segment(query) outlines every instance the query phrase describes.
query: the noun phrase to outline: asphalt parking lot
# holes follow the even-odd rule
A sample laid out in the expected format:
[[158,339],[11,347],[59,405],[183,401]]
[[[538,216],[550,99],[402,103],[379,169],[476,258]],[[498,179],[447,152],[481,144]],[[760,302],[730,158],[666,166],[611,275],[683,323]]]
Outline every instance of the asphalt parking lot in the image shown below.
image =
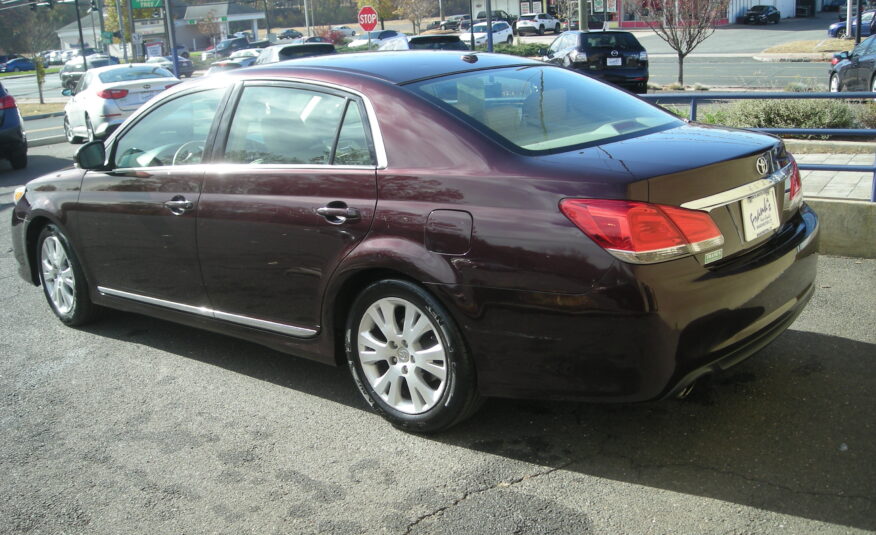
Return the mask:
[[818,288],[810,305],[789,331],[753,358],[696,390],[688,400],[613,406],[572,403],[490,400],[473,419],[445,434],[424,437],[398,432],[368,410],[345,371],[280,354],[253,344],[141,316],[113,312],[88,328],[67,329],[51,315],[39,288],[29,286],[16,275],[9,230],[12,189],[29,177],[61,165],[72,151],[68,144],[34,148],[29,169],[18,173],[0,162],[0,292],[3,296],[0,377],[0,533],[174,534],[187,533],[485,534],[508,533],[838,534],[876,532],[876,261],[826,257],[820,258]]

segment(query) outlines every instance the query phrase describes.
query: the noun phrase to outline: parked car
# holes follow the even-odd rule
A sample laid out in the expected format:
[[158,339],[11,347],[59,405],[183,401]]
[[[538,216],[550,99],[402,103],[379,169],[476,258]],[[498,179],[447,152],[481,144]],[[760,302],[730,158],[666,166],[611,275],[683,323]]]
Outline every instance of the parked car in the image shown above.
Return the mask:
[[296,39],[304,36],[302,33],[296,30],[292,29],[287,29],[280,33],[278,36],[279,39]]
[[543,61],[563,66],[577,71],[588,76],[601,79],[623,88],[639,93],[646,93],[649,76],[648,53],[632,33],[623,31],[593,31],[589,32],[569,31],[557,37],[543,55]]
[[[507,22],[499,21],[492,24],[492,39],[494,44],[513,44],[513,32],[511,27]],[[469,32],[463,33],[459,36],[460,40],[465,43],[471,43],[472,33],[474,37],[475,46],[484,46],[487,41],[487,23],[478,23],[473,26]]]
[[308,43],[304,44],[282,44],[276,45],[263,49],[253,64],[259,65],[275,63],[288,60],[321,55],[332,54],[336,53],[336,49],[332,44],[324,43]]
[[369,43],[369,35],[370,37],[370,43],[372,47],[376,48],[386,40],[403,35],[402,33],[394,30],[375,30],[377,31],[364,32],[356,36],[355,39],[348,43],[348,47],[356,47],[367,46]]
[[[195,70],[192,61],[183,57],[178,56],[177,60],[178,68],[178,73],[180,77],[191,77]],[[173,58],[169,56],[166,57],[160,56],[158,57],[149,58],[146,62],[148,64],[154,64],[159,65],[168,71],[173,72]]]
[[249,40],[245,37],[232,37],[234,38],[225,39],[219,42],[214,49],[214,53],[216,57],[228,57],[236,51],[250,48]]
[[779,24],[781,17],[781,15],[778,9],[773,6],[763,5],[755,5],[748,9],[743,20],[745,24],[766,24],[770,23]]
[[876,34],[862,41],[850,51],[842,52],[834,55],[829,71],[829,88],[831,92],[850,91],[876,91]]
[[0,63],[5,63],[15,58],[21,57],[19,55],[15,54],[10,54],[8,55],[0,55]]
[[156,64],[142,63],[114,65],[87,70],[74,89],[64,89],[62,94],[71,97],[65,106],[64,125],[65,135],[69,143],[80,143],[86,140],[104,139],[141,105],[154,96],[180,82],[173,73]]
[[[862,12],[861,21],[862,19],[861,32],[861,36],[868,36],[874,33],[874,28],[876,28],[876,20],[873,15],[876,15],[876,10]],[[832,23],[828,30],[828,36],[833,38],[842,39],[847,35],[847,21]],[[855,17],[852,22],[850,27],[851,35],[854,35],[857,30],[857,17]]]
[[396,38],[390,39],[381,44],[378,51],[409,50],[469,50],[469,46],[461,40],[460,35],[422,35],[410,37],[403,35]]
[[350,38],[356,35],[356,31],[348,26],[344,25],[335,25],[330,28],[332,32],[336,32],[340,34],[346,38]]
[[[798,167],[779,138],[761,133],[692,124],[600,81],[543,62],[498,54],[434,53],[335,54],[230,72],[224,85],[209,77],[182,84],[146,104],[104,143],[85,144],[74,157],[77,167],[37,178],[16,191],[10,234],[21,277],[42,287],[49,306],[64,325],[84,325],[99,306],[146,314],[235,336],[329,364],[348,366],[366,402],[396,426],[419,432],[444,430],[474,413],[481,397],[557,397],[585,400],[632,402],[682,395],[696,379],[737,364],[779,336],[801,312],[815,289],[818,217],[802,200]],[[399,121],[399,109],[417,121]]]
[[253,65],[264,49],[243,49],[235,52],[225,59],[211,63],[211,65],[207,72],[208,75],[220,72],[237,69]]
[[[509,24],[510,27],[514,28],[514,25],[517,20],[517,17],[510,14],[503,10],[491,10],[491,21],[503,21]],[[487,11],[479,11],[476,15],[476,22],[484,22],[487,18]]]
[[545,13],[533,14],[520,15],[516,23],[515,27],[517,34],[530,33],[536,33],[542,35],[547,31],[551,31],[558,35],[562,31],[560,21],[549,14]]
[[59,72],[60,79],[62,88],[74,89],[85,71],[85,65],[89,70],[115,64],[110,56],[94,55],[85,57],[84,64],[82,56],[76,56],[72,59],[66,62]]
[[831,11],[840,11],[840,6],[844,6],[846,2],[843,0],[824,0],[822,3],[822,11],[826,12]]
[[14,169],[24,169],[27,165],[27,141],[21,116],[14,97],[8,93],[4,86],[0,82],[0,158],[8,160]]
[[464,21],[471,21],[471,14],[458,14],[449,16],[444,20],[440,22],[439,28],[445,30],[460,30],[460,24]]
[[35,70],[35,64],[29,58],[21,57],[10,59],[3,63],[0,63],[0,72],[8,72],[31,71]]

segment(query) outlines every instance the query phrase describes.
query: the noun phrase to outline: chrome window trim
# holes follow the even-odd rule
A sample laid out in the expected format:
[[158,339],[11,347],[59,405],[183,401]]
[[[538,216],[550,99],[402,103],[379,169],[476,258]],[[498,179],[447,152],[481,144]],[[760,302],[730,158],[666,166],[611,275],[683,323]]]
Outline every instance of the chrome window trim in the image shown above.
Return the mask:
[[[285,170],[303,170],[312,169],[316,171],[324,172],[334,170],[354,170],[375,171],[375,165],[369,165],[365,166],[359,165],[340,165],[318,164],[253,164],[231,163],[215,162],[210,164],[203,164],[206,172],[217,174],[236,173],[240,173],[246,170],[268,170],[272,169]],[[210,169],[213,165],[217,169]]]
[[790,177],[792,164],[789,164],[771,175],[747,184],[716,194],[681,204],[681,207],[686,209],[710,211],[729,204],[740,201],[745,198],[768,189],[785,180]]
[[233,314],[211,309],[207,307],[199,307],[109,288],[98,286],[97,289],[101,294],[140,302],[161,307],[167,308],[242,325],[302,338],[309,338],[314,336],[319,332],[311,329],[284,324]]
[[[364,104],[368,115],[368,121],[371,131],[375,154],[377,160],[376,169],[387,169],[388,163],[385,147],[376,112],[369,98],[363,93],[351,88],[341,85],[326,82],[295,77],[285,78],[254,78],[243,80],[247,82],[266,81],[275,82],[298,83],[305,85],[318,86],[354,95],[360,98]],[[324,167],[338,167],[340,166],[326,166]],[[375,168],[375,166],[370,166],[367,168]]]

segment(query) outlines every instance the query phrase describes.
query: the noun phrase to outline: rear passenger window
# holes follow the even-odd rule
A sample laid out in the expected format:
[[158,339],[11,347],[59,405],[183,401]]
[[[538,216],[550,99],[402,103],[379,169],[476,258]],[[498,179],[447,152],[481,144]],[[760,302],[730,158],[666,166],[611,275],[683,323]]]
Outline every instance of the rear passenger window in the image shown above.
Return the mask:
[[330,165],[334,151],[336,165],[371,164],[370,146],[367,140],[358,107],[348,99],[341,96],[291,87],[263,86],[245,87],[235,111],[225,149],[224,161],[231,163],[251,164]]
[[337,165],[373,165],[374,161],[358,105],[351,101],[348,106],[338,140],[333,163]]

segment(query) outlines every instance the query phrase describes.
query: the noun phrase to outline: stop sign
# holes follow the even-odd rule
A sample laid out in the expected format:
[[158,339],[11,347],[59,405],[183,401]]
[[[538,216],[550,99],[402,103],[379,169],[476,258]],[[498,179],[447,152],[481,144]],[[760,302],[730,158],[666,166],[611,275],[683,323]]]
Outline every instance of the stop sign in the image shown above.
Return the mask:
[[364,31],[369,32],[375,28],[378,22],[378,13],[370,6],[365,6],[358,12],[358,20],[359,24]]

